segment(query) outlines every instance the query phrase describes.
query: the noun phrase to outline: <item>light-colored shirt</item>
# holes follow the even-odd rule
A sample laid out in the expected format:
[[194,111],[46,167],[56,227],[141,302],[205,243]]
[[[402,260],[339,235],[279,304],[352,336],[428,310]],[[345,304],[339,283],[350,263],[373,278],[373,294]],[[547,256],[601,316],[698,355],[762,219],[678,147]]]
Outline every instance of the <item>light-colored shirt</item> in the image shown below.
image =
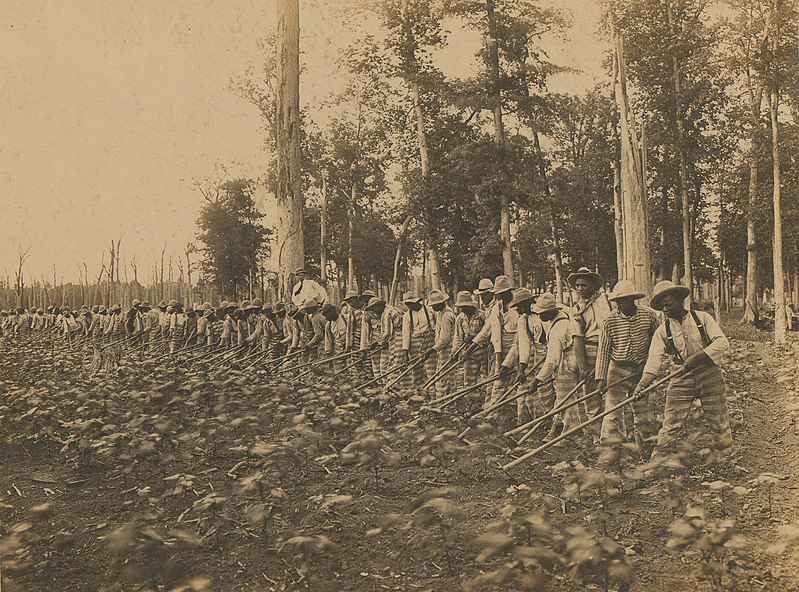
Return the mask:
[[437,351],[446,351],[451,348],[455,327],[456,316],[451,309],[445,307],[442,311],[434,312],[436,318],[435,322],[434,341],[433,348]]
[[538,380],[542,382],[549,380],[561,364],[563,357],[572,346],[572,324],[568,315],[561,311],[556,318],[550,323],[548,328],[544,325],[546,333],[547,345],[546,356],[537,376]]
[[601,336],[602,326],[605,320],[611,315],[612,311],[607,295],[603,292],[594,295],[587,301],[582,301],[578,300],[571,311],[571,315],[574,320],[573,335],[577,337],[583,336],[587,344],[597,345]]
[[463,312],[461,312],[456,316],[452,346],[453,350],[457,350],[465,341],[467,337],[475,338],[481,331],[485,324],[485,317],[483,312],[479,310],[470,317]]
[[501,302],[496,302],[489,312],[486,322],[483,328],[474,339],[474,343],[481,344],[489,340],[496,353],[507,353],[505,350],[510,348],[509,342],[515,342],[515,337],[519,316],[516,309],[511,309],[505,310]]
[[320,306],[325,303],[327,299],[327,294],[324,288],[314,280],[306,278],[295,284],[291,291],[291,297],[292,303],[299,307],[302,304],[311,298],[315,299]]
[[682,320],[667,318],[659,326],[654,335],[649,349],[647,361],[643,373],[655,375],[660,371],[664,358],[667,354],[667,344],[666,323],[669,323],[675,349],[683,361],[692,355],[702,351],[710,358],[715,365],[720,366],[730,345],[728,340],[717,323],[710,314],[702,311],[694,311],[700,322],[704,327],[710,342],[709,346],[704,346],[700,331],[690,312],[686,312]]

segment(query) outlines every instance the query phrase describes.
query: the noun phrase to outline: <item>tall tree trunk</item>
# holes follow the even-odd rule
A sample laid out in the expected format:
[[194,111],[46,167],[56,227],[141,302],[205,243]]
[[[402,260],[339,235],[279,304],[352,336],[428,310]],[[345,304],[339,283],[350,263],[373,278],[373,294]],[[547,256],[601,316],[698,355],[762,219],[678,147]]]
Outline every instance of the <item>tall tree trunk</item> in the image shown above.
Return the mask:
[[[348,268],[347,289],[349,291],[356,291],[356,273],[353,252],[353,233],[352,212],[352,208],[350,208],[348,214],[348,253],[347,264]],[[355,193],[355,186],[353,183],[353,193]],[[355,199],[355,195],[353,195],[353,200]]]
[[763,91],[763,84],[757,84],[757,88],[753,89],[754,84],[751,78],[748,82],[750,106],[751,142],[748,164],[750,173],[748,189],[748,204],[746,213],[747,229],[747,246],[746,291],[742,322],[754,322],[758,305],[757,297],[758,293],[758,263],[756,247],[755,213],[757,209],[759,165],[760,155],[761,115]]
[[[674,92],[673,111],[676,129],[676,149],[679,159],[679,174],[681,201],[683,251],[684,283],[689,288],[688,303],[692,301],[693,291],[691,224],[691,215],[687,183],[687,170],[684,140],[684,123],[681,111],[682,87],[680,69],[676,52],[672,51],[672,68]],[[667,2],[667,16],[672,36],[676,36],[676,30],[673,13],[672,1]]]
[[563,285],[562,278],[562,259],[559,236],[555,215],[554,200],[549,182],[547,168],[540,142],[538,131],[533,129],[533,136],[534,146],[539,174],[541,178],[549,211],[549,218],[550,236],[553,246],[552,258],[553,262],[553,268],[555,279],[555,294],[559,302],[563,302],[563,298],[562,289]]
[[298,0],[277,0],[277,25],[279,56],[277,71],[277,104],[276,123],[277,185],[276,189],[277,213],[278,264],[280,272],[280,283],[281,297],[289,292],[294,270],[303,266],[305,260],[303,225],[304,200],[301,188],[300,118],[299,81],[300,72],[299,55],[299,11]]
[[[419,153],[423,190],[425,200],[429,198],[430,163],[428,138],[426,128],[426,116],[422,102],[419,75],[419,66],[416,55],[416,47],[417,43],[412,26],[412,18],[408,12],[409,1],[405,0],[403,4],[403,23],[406,39],[406,54],[408,67],[407,80],[412,95],[416,129],[416,134]],[[441,284],[438,247],[434,239],[436,229],[430,228],[427,233],[429,237],[429,253],[431,264],[431,289],[441,289]]]
[[[486,41],[488,49],[489,65],[492,94],[491,100],[493,104],[493,117],[495,136],[495,141],[500,161],[500,168],[504,169],[505,132],[504,128],[500,84],[500,71],[495,0],[486,0],[486,6],[488,26],[488,37]],[[510,227],[510,214],[507,194],[504,187],[500,199],[500,240],[502,247],[503,271],[506,276],[513,278],[513,264]]]
[[623,217],[621,195],[621,180],[618,160],[614,159],[611,164],[613,172],[614,185],[613,190],[614,218],[614,229],[616,249],[617,276],[618,280],[624,279],[624,246],[623,223]]
[[651,264],[649,243],[647,194],[644,178],[641,147],[631,121],[627,92],[623,37],[616,32],[614,25],[613,34],[615,45],[614,76],[614,91],[619,117],[621,141],[621,181],[624,249],[624,278],[633,282],[637,290],[649,295],[651,288]]
[[327,200],[328,202],[327,191],[326,177],[323,173],[322,180],[322,189],[320,215],[320,278],[323,285],[327,287]]
[[781,345],[786,343],[787,337],[786,333],[787,329],[785,303],[785,295],[782,238],[781,177],[781,158],[779,142],[780,138],[778,113],[779,103],[779,95],[777,90],[772,88],[768,94],[768,104],[770,113],[772,137],[773,183],[773,211],[774,219],[773,242],[773,264],[775,319],[774,333],[775,343]]
[[402,255],[402,247],[412,218],[409,214],[405,219],[402,224],[398,237],[397,247],[394,260],[393,273],[388,302],[389,305],[395,305],[399,282],[399,274]]

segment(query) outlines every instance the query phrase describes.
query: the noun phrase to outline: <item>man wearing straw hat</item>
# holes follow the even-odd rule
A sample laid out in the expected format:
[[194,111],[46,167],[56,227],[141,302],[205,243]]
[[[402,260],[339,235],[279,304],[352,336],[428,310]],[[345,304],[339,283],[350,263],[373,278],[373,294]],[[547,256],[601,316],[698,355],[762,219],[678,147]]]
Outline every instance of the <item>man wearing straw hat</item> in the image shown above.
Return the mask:
[[511,281],[507,276],[501,275],[496,278],[492,292],[496,301],[489,314],[484,327],[474,339],[468,353],[472,353],[485,343],[490,343],[494,356],[494,367],[502,374],[493,383],[490,396],[483,405],[487,408],[495,402],[510,381],[510,372],[507,368],[515,364],[515,360],[510,360],[503,370],[503,362],[512,352],[515,343],[518,319],[518,312],[509,306],[513,298]]
[[[587,373],[592,372],[596,363],[597,353],[602,325],[611,313],[610,303],[605,293],[599,291],[604,282],[600,275],[591,271],[586,267],[582,267],[568,277],[569,283],[576,293],[577,299],[572,311],[574,321],[573,332],[575,362],[577,370],[576,381],[581,380]],[[585,401],[584,410],[588,419],[599,413],[602,404],[598,396]],[[583,387],[583,395],[592,392],[596,389],[595,381],[589,377]],[[598,432],[598,426],[590,428]]]
[[[446,305],[450,297],[441,290],[432,290],[428,296],[428,303],[433,312],[435,325],[433,351],[425,361],[425,370],[428,378],[444,368],[452,353],[452,347],[455,324],[455,313]],[[435,384],[436,395],[440,398],[446,395],[449,391],[451,379],[448,375],[438,379]]]
[[517,400],[517,421],[520,425],[528,419],[534,419],[547,410],[551,408],[554,400],[554,388],[551,384],[543,386],[530,396],[526,380],[527,367],[532,362],[545,355],[545,348],[541,352],[537,346],[537,338],[540,339],[539,331],[543,335],[543,326],[538,315],[532,313],[531,308],[534,298],[533,294],[527,289],[523,288],[514,292],[514,297],[511,303],[511,307],[516,309],[519,315],[516,344],[514,346],[518,353],[517,377],[519,384],[519,392],[528,391],[527,395]]
[[[607,388],[605,399],[605,410],[610,409],[623,401],[637,382],[637,377],[646,361],[653,336],[658,327],[658,317],[652,309],[636,305],[636,301],[645,297],[643,293],[637,291],[630,280],[618,281],[608,299],[618,306],[603,323],[595,367],[595,378],[598,388],[603,391]],[[601,427],[599,464],[606,468],[617,462],[624,438],[619,426],[623,411],[617,410],[603,418]],[[636,440],[641,446],[652,433],[653,416],[648,400],[642,399],[633,403],[633,415]]]
[[[455,306],[457,313],[455,321],[452,349],[457,350],[465,343],[471,343],[480,332],[485,323],[485,316],[469,291],[460,291],[456,296]],[[481,369],[485,357],[483,352],[464,352],[463,361],[462,384],[458,384],[457,387],[467,386],[475,383],[480,379]]]
[[392,331],[395,325],[389,324],[386,328],[384,325],[387,308],[386,303],[383,299],[373,296],[368,301],[363,312],[363,321],[360,333],[360,348],[367,371],[367,375],[370,379],[389,370],[391,362],[391,357],[387,347],[382,348],[378,354],[370,350],[386,343],[392,338],[383,331],[387,330]]
[[[434,340],[435,329],[433,315],[423,301],[410,292],[406,292],[403,296],[402,302],[408,309],[403,315],[402,334],[402,352],[403,363],[407,363],[422,355],[430,355]],[[418,394],[425,381],[425,369],[422,364],[417,364],[414,370],[403,379],[402,389],[408,393]]]
[[291,300],[294,305],[299,307],[305,302],[313,298],[319,303],[319,307],[327,301],[327,294],[324,288],[314,280],[306,278],[306,271],[304,267],[300,267],[295,272],[295,277],[297,281],[291,291]]
[[364,312],[361,305],[361,298],[357,291],[352,290],[348,290],[341,304],[341,308],[339,314],[345,325],[343,351],[349,352],[361,347],[361,328],[364,321],[363,316]]
[[665,313],[664,319],[653,336],[643,374],[636,388],[636,393],[652,383],[660,370],[664,356],[669,356],[675,365],[681,365],[689,374],[675,378],[669,384],[667,388],[663,423],[657,438],[655,457],[663,455],[667,448],[680,436],[694,399],[700,399],[705,419],[713,432],[712,436],[717,455],[722,455],[733,445],[726,400],[726,388],[719,365],[729,347],[729,341],[711,315],[702,311],[686,310],[683,302],[689,294],[689,289],[664,279],[655,286],[651,300],[652,307]]
[[[546,354],[538,373],[531,383],[531,391],[536,391],[540,385],[555,377],[555,391],[556,395],[554,407],[559,407],[577,384],[575,380],[576,372],[574,357],[570,355],[573,344],[571,318],[560,309],[554,295],[548,291],[540,295],[531,309],[532,313],[539,315],[546,335]],[[549,434],[543,439],[548,440],[557,436],[561,426],[564,432],[579,424],[579,415],[573,406],[564,412],[562,416],[556,414]]]
[[484,278],[479,281],[477,289],[473,292],[478,299],[479,310],[483,312],[485,317],[487,314],[494,302],[494,296],[493,292],[494,286],[494,282],[488,278]]

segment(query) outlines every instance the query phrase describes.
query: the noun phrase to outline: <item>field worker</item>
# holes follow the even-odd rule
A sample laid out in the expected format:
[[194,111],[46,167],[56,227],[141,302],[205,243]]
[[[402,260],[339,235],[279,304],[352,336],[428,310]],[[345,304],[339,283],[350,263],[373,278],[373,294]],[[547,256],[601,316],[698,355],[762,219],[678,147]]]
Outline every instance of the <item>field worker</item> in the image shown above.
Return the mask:
[[[500,397],[510,380],[510,374],[509,367],[515,366],[517,360],[508,358],[516,341],[518,314],[516,310],[509,307],[513,297],[511,280],[507,276],[501,275],[495,279],[493,291],[495,302],[490,311],[485,324],[480,332],[474,339],[469,349],[469,353],[475,352],[484,344],[489,343],[494,357],[492,366],[499,375],[492,385],[489,397],[484,401],[484,408],[492,405]],[[507,358],[508,363],[503,370],[503,363]]]
[[149,351],[153,351],[158,345],[160,336],[160,302],[159,305],[148,310],[144,317],[144,322],[146,334],[146,338],[148,345],[146,349]]
[[[574,366],[574,358],[571,353],[573,343],[571,318],[559,307],[553,294],[549,292],[542,293],[531,308],[531,312],[539,316],[542,324],[546,342],[546,354],[537,374],[531,381],[530,390],[535,391],[544,383],[555,377],[555,401],[553,409],[563,403],[566,396],[575,386],[574,377],[576,373]],[[549,433],[543,440],[552,439],[564,431],[576,426],[579,422],[579,414],[573,406],[564,412],[562,417],[556,415]]]
[[163,299],[159,305],[160,314],[159,315],[159,329],[160,327],[159,335],[161,342],[162,349],[168,349],[170,340],[169,330],[173,309],[170,305],[176,301],[167,302]]
[[491,308],[495,301],[493,292],[494,286],[494,282],[488,278],[484,278],[479,281],[477,289],[473,292],[478,299],[479,310],[483,312],[486,315]]
[[527,393],[517,400],[517,421],[519,425],[546,413],[552,406],[554,399],[554,389],[551,385],[538,387],[538,391],[532,391],[527,383],[528,366],[535,364],[544,354],[537,346],[537,342],[543,334],[543,326],[538,315],[532,313],[531,309],[534,299],[533,293],[526,289],[520,289],[515,294],[510,306],[516,310],[519,316],[516,334],[517,338],[515,346],[518,352],[518,356],[510,356],[518,358],[517,379],[519,383],[518,394]]
[[273,321],[274,317],[272,305],[263,305],[260,299],[256,299],[251,302],[252,311],[248,319],[250,323],[250,332],[246,342],[262,353],[267,354],[272,346],[272,340],[277,332]]
[[376,293],[373,290],[367,289],[362,291],[358,297],[359,307],[361,310],[365,310],[365,308],[372,298],[378,297]]
[[212,337],[212,326],[214,315],[214,310],[211,304],[206,302],[200,306],[196,327],[197,345],[202,345],[209,346],[213,344]]
[[314,297],[303,303],[297,316],[299,320],[301,346],[305,349],[306,353],[304,357],[306,362],[311,362],[319,358],[320,354],[324,351],[324,338],[325,320],[320,311],[321,305]]
[[249,335],[249,329],[248,318],[250,311],[250,300],[243,300],[238,306],[236,318],[237,336],[237,340],[236,345],[240,346],[245,345],[247,338]]
[[17,313],[16,323],[14,331],[17,338],[23,338],[29,335],[32,328],[32,316],[23,308],[18,306]]
[[[470,344],[482,328],[485,322],[485,318],[477,303],[469,291],[461,291],[457,293],[455,302],[456,316],[452,347],[455,352],[465,343]],[[481,378],[481,369],[484,356],[482,351],[470,352],[463,351],[461,356],[463,361],[463,369],[459,374],[462,378],[456,388],[470,385],[475,383]]]
[[[623,280],[617,283],[608,299],[616,304],[617,310],[612,312],[603,324],[595,368],[596,387],[604,390],[608,384],[612,384],[605,396],[605,410],[610,409],[624,400],[635,386],[648,354],[653,336],[658,326],[658,317],[652,309],[637,305],[636,301],[646,296],[641,292],[637,291],[631,281]],[[624,437],[619,426],[624,411],[620,409],[604,417],[601,425],[599,465],[606,469],[618,461]],[[653,433],[653,415],[647,398],[636,401],[633,405],[634,431],[636,440],[641,446]],[[626,377],[626,381],[613,385]]]
[[173,311],[170,316],[170,341],[169,352],[173,353],[185,347],[187,337],[188,315],[184,310],[182,303],[176,301],[172,301],[169,306]]
[[221,340],[220,344],[222,348],[229,349],[238,343],[238,334],[236,317],[236,306],[233,302],[223,301],[220,305],[223,316],[223,321],[221,335]]
[[[425,368],[428,379],[444,368],[452,354],[452,346],[455,329],[455,314],[448,305],[449,296],[441,290],[432,290],[428,296],[428,303],[433,312],[434,318],[434,340],[432,350],[425,362]],[[445,396],[450,391],[451,378],[451,374],[438,379],[435,384],[436,399]]]
[[[402,301],[408,310],[403,314],[402,335],[402,360],[405,365],[418,356],[431,355],[435,333],[435,329],[433,315],[423,301],[410,292],[405,292]],[[423,364],[417,364],[412,372],[407,375],[403,381],[402,390],[410,394],[418,394],[425,381],[425,370]]]
[[385,301],[375,296],[371,298],[363,312],[361,328],[361,340],[359,346],[366,371],[366,379],[369,380],[389,369],[384,365],[389,362],[389,357],[383,357],[381,352],[373,351],[385,343],[382,327],[382,318],[386,308]]
[[[578,382],[588,374],[593,373],[596,363],[597,353],[602,325],[611,313],[610,303],[604,291],[599,291],[604,282],[600,275],[592,272],[586,267],[582,267],[575,273],[571,274],[568,278],[569,283],[576,293],[577,297],[572,311],[573,325],[572,331],[573,337],[575,362],[577,373],[574,378]],[[595,416],[601,410],[601,397],[592,397],[582,404],[587,419]],[[583,395],[593,392],[596,388],[595,379],[589,377],[582,388]],[[593,424],[590,429],[593,430],[595,438],[599,436],[599,424]]]
[[327,298],[327,294],[324,288],[314,280],[306,278],[306,271],[303,266],[295,271],[295,276],[296,282],[291,291],[291,300],[294,305],[299,307],[305,302],[311,299],[316,300],[320,306],[326,302]]
[[711,429],[716,456],[723,455],[733,445],[726,400],[726,388],[720,367],[724,355],[729,348],[729,342],[717,323],[710,314],[700,311],[686,311],[684,301],[689,294],[689,289],[666,280],[658,283],[654,288],[651,303],[654,309],[664,312],[664,318],[653,336],[643,374],[635,390],[636,394],[654,381],[661,368],[664,356],[670,357],[673,363],[693,372],[687,376],[672,379],[667,388],[663,423],[658,435],[654,458],[664,454],[669,446],[681,435],[683,425],[689,414],[693,400],[697,398],[701,401],[705,418]]
[[360,298],[358,293],[354,291],[348,291],[343,299],[339,316],[341,317],[346,326],[344,351],[349,351],[360,348],[361,340],[361,326],[363,322],[363,312]]
[[[330,357],[344,353],[345,342],[346,338],[346,323],[339,313],[339,309],[333,304],[327,303],[321,307],[320,313],[324,319],[324,353],[325,357]],[[345,358],[344,360],[331,362],[327,365],[329,370],[334,373],[346,366],[348,362]]]

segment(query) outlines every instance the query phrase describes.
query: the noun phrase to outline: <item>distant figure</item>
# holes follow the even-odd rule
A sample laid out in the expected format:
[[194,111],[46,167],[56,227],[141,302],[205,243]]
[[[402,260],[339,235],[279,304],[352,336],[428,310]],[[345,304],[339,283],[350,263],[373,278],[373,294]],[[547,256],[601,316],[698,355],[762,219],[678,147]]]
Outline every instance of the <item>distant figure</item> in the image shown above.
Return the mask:
[[291,291],[291,300],[294,305],[299,307],[305,302],[311,299],[315,300],[320,307],[327,301],[327,294],[325,289],[313,279],[306,279],[306,273],[304,268],[300,268],[294,273],[297,279],[297,283],[293,287]]

